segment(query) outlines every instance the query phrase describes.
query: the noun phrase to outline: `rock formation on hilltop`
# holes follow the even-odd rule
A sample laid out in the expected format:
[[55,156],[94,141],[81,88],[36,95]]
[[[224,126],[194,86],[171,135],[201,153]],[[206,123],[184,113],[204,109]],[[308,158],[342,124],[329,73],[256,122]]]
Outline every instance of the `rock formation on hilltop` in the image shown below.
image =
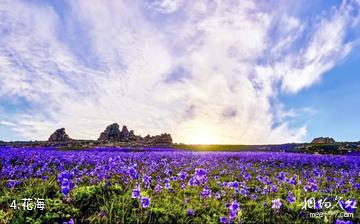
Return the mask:
[[103,142],[124,142],[133,141],[137,140],[139,136],[136,136],[133,130],[128,130],[127,126],[123,125],[121,132],[119,128],[120,126],[116,123],[109,125],[104,132],[101,133],[99,139],[98,137],[98,141]]
[[97,141],[89,140],[75,140],[70,138],[65,132],[65,128],[58,129],[49,137],[48,142],[51,145],[57,145],[61,144],[67,146],[82,146],[85,144],[97,145],[98,146],[111,144],[109,145],[114,145],[127,146],[125,145],[134,146],[166,146],[172,144],[172,139],[171,135],[166,133],[159,135],[152,136],[148,135],[146,137],[142,137],[139,135],[135,135],[134,130],[128,130],[127,126],[123,125],[120,132],[120,127],[116,122],[106,127],[106,128],[100,135]]
[[121,132],[119,129],[119,125],[116,123],[114,123],[110,125],[105,129],[105,131],[101,133],[99,139],[98,137],[98,141],[120,141],[122,133]]
[[65,129],[66,128],[59,128],[61,129],[57,129],[49,138],[48,141],[51,142],[67,142],[73,140],[66,134]]
[[148,135],[144,138],[138,135],[135,135],[134,130],[128,130],[127,126],[123,126],[121,132],[117,123],[115,123],[110,125],[105,129],[105,131],[101,133],[99,138],[98,139],[99,142],[130,142],[149,145],[152,144],[152,145],[163,144],[172,144],[172,138],[170,134],[164,134],[152,136]]
[[160,135],[158,135],[152,136],[148,135],[143,138],[143,141],[148,144],[172,144],[172,138],[170,134],[164,133]]
[[136,140],[136,137],[134,133],[134,130],[130,130],[129,135],[129,140],[132,141]]
[[127,126],[123,125],[120,137],[120,141],[128,141],[129,139],[129,132],[127,128]]
[[153,140],[155,144],[172,144],[172,138],[170,134],[164,133],[163,134],[154,136],[153,138],[155,139]]
[[337,142],[332,138],[328,137],[319,137],[314,139],[313,139],[311,143],[314,144],[333,144]]

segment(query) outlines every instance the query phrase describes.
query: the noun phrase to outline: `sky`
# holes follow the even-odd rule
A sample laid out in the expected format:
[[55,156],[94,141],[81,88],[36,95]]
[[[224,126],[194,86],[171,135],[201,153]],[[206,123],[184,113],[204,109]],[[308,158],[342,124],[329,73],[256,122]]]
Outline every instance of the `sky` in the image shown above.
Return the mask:
[[86,1],[34,0],[0,0],[0,140],[45,140],[57,128],[65,127],[70,137],[78,139],[96,139],[106,126],[115,122],[126,125],[140,135],[171,133],[175,142],[192,143],[255,144],[306,142],[318,136],[330,136],[339,141],[360,141],[360,66],[360,0],[335,1],[324,0],[314,1],[216,0],[212,1],[168,0],[129,1],[97,0]]

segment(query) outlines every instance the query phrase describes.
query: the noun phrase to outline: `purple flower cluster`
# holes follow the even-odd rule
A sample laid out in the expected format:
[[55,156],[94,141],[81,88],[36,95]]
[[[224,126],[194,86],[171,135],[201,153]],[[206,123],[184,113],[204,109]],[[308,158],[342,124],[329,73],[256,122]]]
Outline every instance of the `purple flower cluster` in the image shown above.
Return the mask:
[[353,224],[353,222],[349,220],[350,221],[341,220],[337,219],[335,224]]
[[[110,190],[119,186],[127,191],[128,197],[133,198],[135,203],[144,208],[148,208],[152,204],[157,207],[162,198],[177,198],[175,201],[183,204],[182,214],[186,215],[188,220],[198,218],[206,206],[216,205],[223,209],[213,209],[218,217],[222,217],[218,221],[222,223],[230,223],[239,221],[240,202],[246,201],[255,204],[268,211],[285,212],[296,207],[303,199],[318,195],[340,195],[344,198],[339,203],[344,211],[356,214],[356,202],[360,199],[357,193],[360,189],[360,157],[352,156],[319,156],[304,154],[253,152],[234,153],[230,152],[211,152],[156,151],[151,153],[122,151],[115,149],[99,149],[79,151],[61,151],[49,149],[15,149],[7,150],[0,148],[0,179],[3,187],[10,192],[14,192],[24,186],[32,177],[41,180],[46,180],[57,176],[57,183],[65,200],[70,199],[72,189],[78,186],[98,185]],[[314,201],[313,208],[320,209],[321,203]],[[200,200],[199,208],[192,205]],[[225,212],[223,206],[230,201]],[[244,206],[240,213],[247,212]]]
[[68,197],[71,190],[71,189],[75,187],[75,184],[71,182],[71,180],[72,176],[70,172],[64,171],[66,172],[59,173],[58,176],[57,180],[61,188],[61,192],[64,197]]
[[136,168],[137,164],[133,164],[129,167],[128,172],[128,174],[131,179],[133,180],[137,180],[139,178],[139,174],[137,172]]
[[240,204],[236,201],[231,202],[233,203],[226,203],[226,208],[228,208],[229,215],[227,216],[229,217],[228,219],[224,216],[221,217],[219,221],[222,223],[230,223],[237,218],[238,213],[240,210]]
[[151,183],[152,177],[147,175],[143,175],[142,180],[142,181],[144,185],[145,189],[149,188]]
[[131,194],[131,198],[138,199],[140,199],[141,204],[143,208],[148,208],[150,205],[150,198],[146,197],[141,195],[141,191],[139,183],[138,185],[137,183],[134,189],[133,189]]
[[208,187],[204,187],[202,191],[201,193],[200,191],[200,197],[203,198],[210,198],[211,196],[211,191]]
[[195,170],[194,177],[202,184],[206,184],[208,180],[207,174],[208,172],[207,170],[200,168],[196,168]]

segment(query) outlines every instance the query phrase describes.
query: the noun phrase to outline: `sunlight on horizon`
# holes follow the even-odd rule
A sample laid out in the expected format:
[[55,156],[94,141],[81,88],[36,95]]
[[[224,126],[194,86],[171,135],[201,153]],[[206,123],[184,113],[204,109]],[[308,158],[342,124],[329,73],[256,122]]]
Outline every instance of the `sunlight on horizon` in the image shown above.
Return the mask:
[[191,132],[190,144],[219,144],[220,141],[219,140],[216,136],[216,135],[211,132],[211,131],[204,129],[201,129],[192,131]]

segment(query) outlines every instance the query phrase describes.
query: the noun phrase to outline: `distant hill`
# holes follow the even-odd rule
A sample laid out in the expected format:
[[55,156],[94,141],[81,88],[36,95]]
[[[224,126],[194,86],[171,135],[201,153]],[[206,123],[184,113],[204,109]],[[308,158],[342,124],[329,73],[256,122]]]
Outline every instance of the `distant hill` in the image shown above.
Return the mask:
[[78,140],[70,138],[68,134],[66,133],[65,128],[58,129],[49,137],[48,141],[42,142],[30,142],[25,145],[54,146],[63,147],[67,149],[76,148],[88,148],[100,146],[116,146],[120,147],[137,146],[147,147],[152,146],[162,146],[167,147],[172,145],[172,138],[170,134],[165,133],[158,135],[152,136],[148,135],[144,137],[135,134],[134,130],[129,131],[126,125],[123,125],[120,132],[120,127],[116,122],[106,127],[106,129],[102,132],[97,140]]
[[319,138],[314,138],[311,143],[314,144],[333,144],[337,142],[332,138],[328,137],[317,137]]

